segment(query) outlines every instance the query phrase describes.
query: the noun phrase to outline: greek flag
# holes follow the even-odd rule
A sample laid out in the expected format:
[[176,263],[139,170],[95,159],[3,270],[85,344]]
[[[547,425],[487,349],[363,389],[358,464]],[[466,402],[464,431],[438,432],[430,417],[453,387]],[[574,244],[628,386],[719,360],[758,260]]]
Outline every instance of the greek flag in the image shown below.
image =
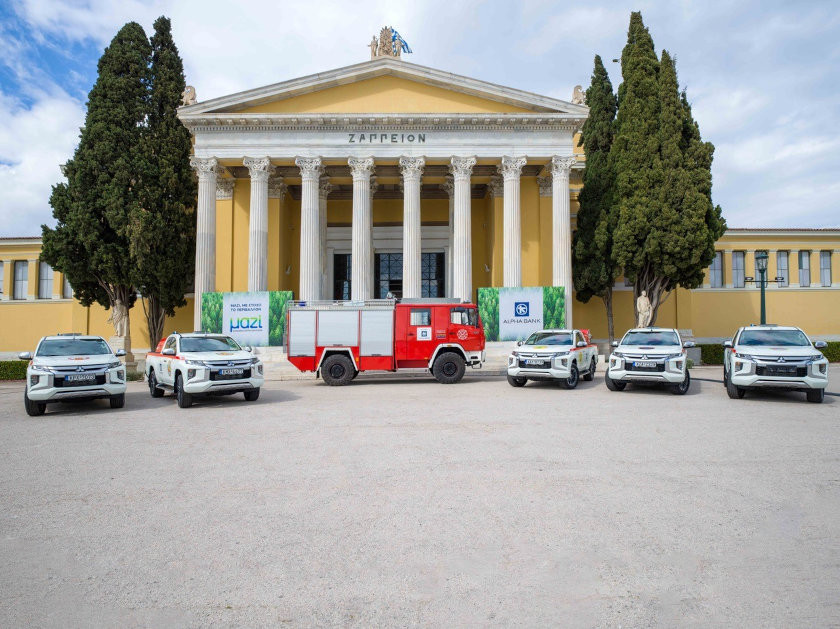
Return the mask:
[[413,52],[407,43],[400,35],[395,29],[391,29],[392,31],[392,42],[394,46],[399,45],[403,53],[411,53]]

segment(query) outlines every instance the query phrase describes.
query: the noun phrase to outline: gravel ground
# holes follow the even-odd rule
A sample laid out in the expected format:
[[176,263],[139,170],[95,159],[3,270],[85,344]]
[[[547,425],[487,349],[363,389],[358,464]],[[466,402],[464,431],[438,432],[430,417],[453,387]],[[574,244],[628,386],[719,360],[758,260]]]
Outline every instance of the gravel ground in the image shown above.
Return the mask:
[[821,405],[808,404],[801,393],[748,394],[741,402],[727,399],[716,369],[695,369],[691,392],[683,397],[641,387],[610,394],[599,377],[571,392],[540,383],[514,390],[498,377],[472,377],[453,387],[419,379],[358,380],[346,388],[329,388],[316,381],[269,382],[258,402],[248,404],[239,396],[203,402],[180,411],[171,396],[152,400],[141,383],[131,383],[124,410],[111,412],[106,402],[52,406],[44,418],[27,418],[23,412],[21,383],[0,386],[0,626],[527,626],[636,627],[645,626],[810,627],[840,625],[840,368],[833,368],[833,394]]

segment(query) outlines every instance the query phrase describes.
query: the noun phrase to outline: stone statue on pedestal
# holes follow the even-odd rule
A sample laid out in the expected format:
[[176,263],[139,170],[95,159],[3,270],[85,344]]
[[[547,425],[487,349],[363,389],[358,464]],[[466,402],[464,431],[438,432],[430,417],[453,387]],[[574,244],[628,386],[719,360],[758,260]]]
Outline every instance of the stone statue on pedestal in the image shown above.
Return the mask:
[[637,320],[637,327],[641,328],[649,327],[652,316],[652,305],[644,289],[636,300]]

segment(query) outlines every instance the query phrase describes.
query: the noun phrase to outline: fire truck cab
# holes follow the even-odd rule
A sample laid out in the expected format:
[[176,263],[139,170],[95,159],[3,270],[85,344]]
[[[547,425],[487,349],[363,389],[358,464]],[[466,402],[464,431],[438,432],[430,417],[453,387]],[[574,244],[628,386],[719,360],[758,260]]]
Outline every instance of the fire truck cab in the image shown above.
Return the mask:
[[485,336],[476,305],[455,300],[438,299],[290,302],[287,306],[286,350],[289,361],[301,371],[313,371],[329,385],[346,385],[362,371],[396,371],[400,369],[428,369],[440,383],[449,384],[461,381],[467,365],[480,369],[485,359]]

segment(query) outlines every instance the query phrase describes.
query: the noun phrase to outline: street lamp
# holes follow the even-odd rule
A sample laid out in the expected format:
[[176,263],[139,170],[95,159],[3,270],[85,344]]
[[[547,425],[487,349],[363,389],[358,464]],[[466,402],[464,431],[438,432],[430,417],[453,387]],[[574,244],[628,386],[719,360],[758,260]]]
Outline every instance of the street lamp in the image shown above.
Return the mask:
[[760,321],[761,325],[766,323],[765,293],[766,281],[766,274],[768,262],[768,253],[765,251],[759,251],[755,253],[755,260],[756,266],[759,276],[759,280],[761,293]]

